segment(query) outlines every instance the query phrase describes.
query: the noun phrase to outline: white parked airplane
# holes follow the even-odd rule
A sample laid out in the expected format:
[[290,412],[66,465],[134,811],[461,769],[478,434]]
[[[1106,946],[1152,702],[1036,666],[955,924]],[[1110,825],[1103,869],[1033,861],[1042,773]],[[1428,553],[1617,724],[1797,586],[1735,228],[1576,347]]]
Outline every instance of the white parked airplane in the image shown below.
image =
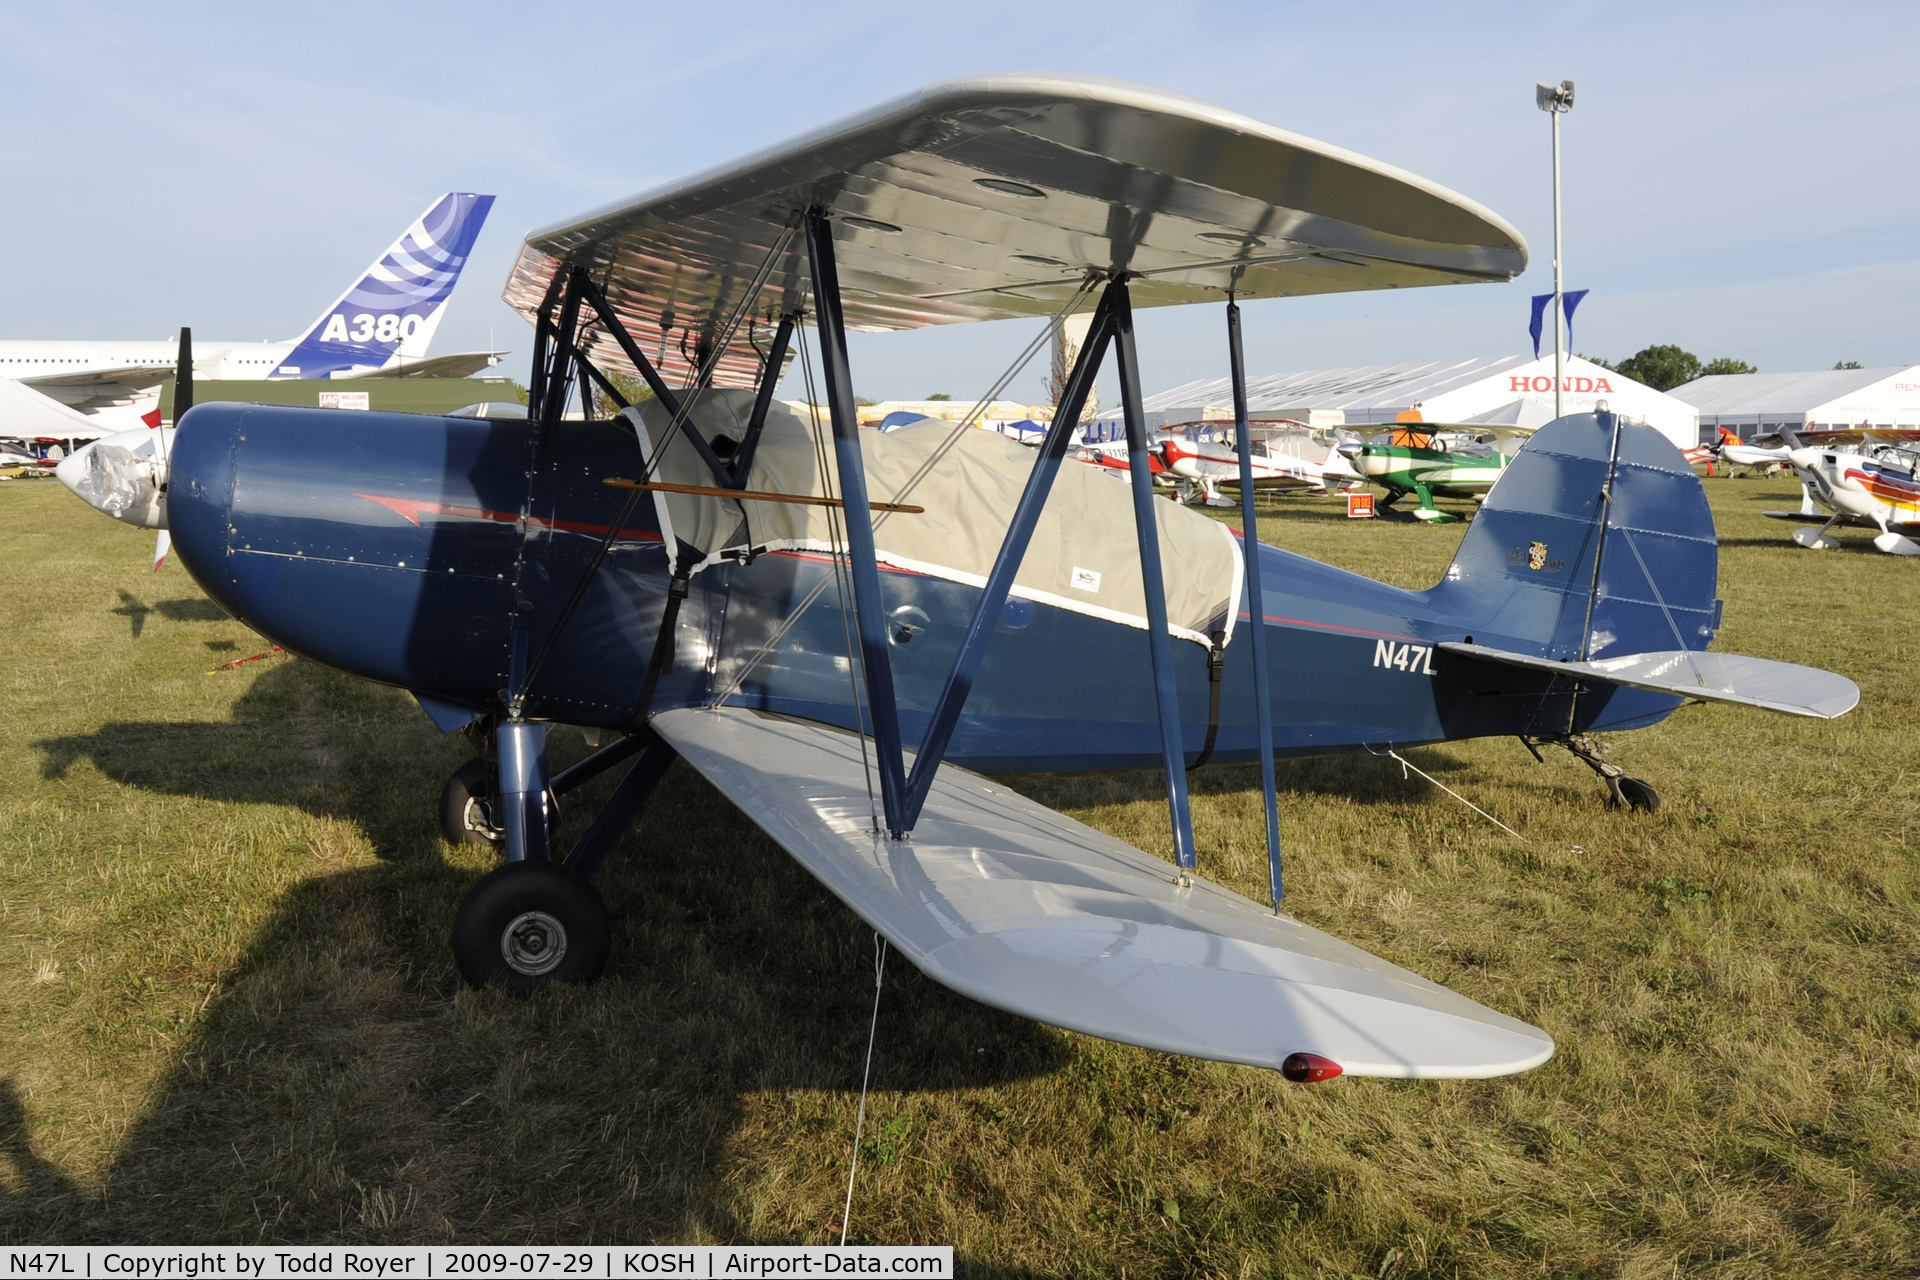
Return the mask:
[[[1363,478],[1337,449],[1332,434],[1290,421],[1249,424],[1252,474],[1256,487],[1323,495],[1333,488],[1359,484]],[[1210,506],[1235,505],[1218,492],[1222,483],[1237,487],[1240,472],[1231,423],[1211,421],[1173,425],[1156,434],[1166,469],[1191,484],[1192,495]]]
[[[497,362],[499,353],[475,352],[429,357],[427,351],[445,306],[495,198],[489,194],[449,193],[435,202],[298,338],[275,342],[197,342],[194,349],[194,375],[201,380],[349,378],[410,375],[465,376]],[[156,397],[142,394],[174,371],[178,348],[174,339],[150,341],[0,340],[0,378],[15,385],[0,392],[0,438],[83,441],[159,422]]]
[[1803,445],[1789,436],[1791,447],[1787,460],[1803,489],[1802,508],[1797,512],[1765,511],[1767,517],[1791,521],[1831,513],[1823,526],[1795,528],[1791,539],[1802,548],[1821,550],[1840,547],[1832,531],[1841,526],[1870,527],[1880,530],[1872,541],[1877,550],[1893,555],[1920,556],[1920,546],[1895,528],[1915,529],[1920,526],[1920,451],[1899,445],[1875,444],[1870,431],[1858,446]]

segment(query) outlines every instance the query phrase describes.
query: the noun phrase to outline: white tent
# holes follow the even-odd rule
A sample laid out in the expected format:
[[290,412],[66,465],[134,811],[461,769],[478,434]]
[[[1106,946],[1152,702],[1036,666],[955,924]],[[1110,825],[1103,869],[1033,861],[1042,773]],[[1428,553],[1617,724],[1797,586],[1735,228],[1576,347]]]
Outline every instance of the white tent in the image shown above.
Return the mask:
[[1883,428],[1920,426],[1920,366],[1897,366],[1868,369],[1708,376],[1675,388],[1671,394],[1697,409],[1703,431],[1711,432],[1724,425],[1745,438],[1785,427],[1813,429],[1838,429],[1871,426]]
[[[1553,359],[1523,357],[1369,366],[1252,377],[1248,379],[1249,411],[1263,417],[1282,416],[1317,425],[1347,425],[1395,421],[1400,413],[1416,409],[1427,422],[1539,425],[1552,418],[1554,405]],[[1567,413],[1590,412],[1601,402],[1627,418],[1651,425],[1683,449],[1697,443],[1698,414],[1691,405],[1574,355],[1566,358],[1563,398]],[[1230,390],[1226,378],[1186,384],[1147,398],[1145,407],[1163,423],[1232,416]]]

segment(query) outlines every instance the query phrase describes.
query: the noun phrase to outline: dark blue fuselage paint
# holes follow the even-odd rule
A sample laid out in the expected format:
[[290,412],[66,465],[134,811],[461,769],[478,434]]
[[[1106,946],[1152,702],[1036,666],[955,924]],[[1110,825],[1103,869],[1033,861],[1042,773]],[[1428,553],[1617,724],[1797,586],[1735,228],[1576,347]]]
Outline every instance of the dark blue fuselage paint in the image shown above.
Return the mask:
[[[508,681],[510,610],[520,607],[538,652],[625,495],[600,483],[638,467],[632,435],[614,423],[565,424],[556,434],[551,467],[534,470],[526,423],[221,404],[200,405],[184,417],[172,450],[169,519],[180,560],[219,605],[289,651],[444,705],[494,713]],[[1572,452],[1540,458],[1559,514],[1483,510],[1446,581],[1427,591],[1404,591],[1271,547],[1261,547],[1276,752],[1296,756],[1472,737],[1641,727],[1669,715],[1679,699],[1604,685],[1577,694],[1551,676],[1444,654],[1433,646],[1462,639],[1528,653],[1574,656],[1593,564],[1581,551],[1578,490],[1591,479],[1584,436]],[[947,757],[985,772],[1087,771],[1161,766],[1161,745],[1145,631],[1016,598],[1003,610]],[[832,583],[774,645],[773,636],[833,567],[824,555],[773,553],[698,573],[680,615],[673,669],[658,683],[653,711],[716,699],[852,728],[847,644]],[[528,717],[615,729],[633,726],[671,567],[649,504],[640,502],[528,692]],[[889,629],[891,666],[906,741],[920,739],[980,593],[968,584],[881,568],[885,614],[918,611],[926,625]],[[1216,760],[1257,757],[1245,598],[1227,654]],[[1693,581],[1664,583],[1663,632],[1675,617],[1692,630],[1687,647],[1705,648],[1714,581],[1691,526],[1673,540]],[[1185,742],[1204,739],[1208,701],[1206,649],[1184,641],[1173,646]],[[1633,591],[1621,588],[1618,618],[1607,593],[1621,563],[1609,541],[1593,630],[1648,631]],[[1538,528],[1555,541],[1544,554],[1519,540]]]

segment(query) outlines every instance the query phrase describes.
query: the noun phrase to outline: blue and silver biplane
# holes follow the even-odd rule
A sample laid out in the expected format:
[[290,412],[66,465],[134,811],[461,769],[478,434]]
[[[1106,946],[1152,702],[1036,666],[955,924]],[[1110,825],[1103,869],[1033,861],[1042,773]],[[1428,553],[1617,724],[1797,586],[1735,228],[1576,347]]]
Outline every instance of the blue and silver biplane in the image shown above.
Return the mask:
[[[185,414],[172,446],[166,505],[179,559],[220,605],[293,653],[412,692],[443,729],[467,731],[482,751],[447,787],[448,836],[497,841],[506,858],[462,902],[452,944],[465,977],[521,989],[597,976],[610,931],[589,879],[675,758],[684,759],[928,976],[980,1001],[1068,1029],[1171,1052],[1282,1069],[1287,1076],[1485,1077],[1532,1068],[1554,1051],[1548,1035],[1282,915],[1272,759],[1506,734],[1578,746],[1582,734],[1654,724],[1692,698],[1831,717],[1858,700],[1851,683],[1822,671],[1704,652],[1718,625],[1716,538],[1699,480],[1661,435],[1605,413],[1560,419],[1531,440],[1487,499],[1441,583],[1424,592],[1397,589],[1264,545],[1153,495],[1132,315],[1136,306],[1224,303],[1244,476],[1249,466],[1237,299],[1513,279],[1528,261],[1522,237],[1489,210],[1420,178],[1199,101],[1107,80],[1022,76],[946,82],[783,145],[529,235],[505,294],[535,325],[526,422],[206,404]],[[1061,321],[1091,308],[1091,327],[1042,446],[932,420],[885,433],[858,430],[846,333],[1022,317]],[[1260,905],[1198,878],[1186,772],[1201,760],[1262,762],[1274,903]],[[1163,768],[1176,866],[1044,808],[986,774]],[[1098,370],[1113,359],[1129,432],[1130,486],[1065,461]],[[618,766],[625,777],[568,850],[551,831],[552,798]],[[556,722],[620,735],[570,770],[549,770],[545,736]],[[774,400],[791,358],[819,411]],[[653,396],[628,405],[611,373],[642,377]]]

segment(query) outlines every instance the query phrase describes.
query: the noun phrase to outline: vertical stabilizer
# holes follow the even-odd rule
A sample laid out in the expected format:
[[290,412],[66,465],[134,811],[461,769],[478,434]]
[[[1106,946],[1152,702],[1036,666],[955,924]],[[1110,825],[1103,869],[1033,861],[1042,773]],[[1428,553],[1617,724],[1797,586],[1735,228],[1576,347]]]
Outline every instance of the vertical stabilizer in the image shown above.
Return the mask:
[[1644,652],[1704,649],[1719,625],[1717,540],[1701,480],[1679,450],[1656,429],[1605,414],[1577,414],[1551,422],[1528,440],[1487,496],[1433,598],[1483,640],[1496,635],[1504,648],[1561,661],[1603,660]]
[[385,367],[424,357],[454,287],[493,202],[493,195],[449,192],[425,212],[315,322],[270,376],[276,378],[321,378]]

